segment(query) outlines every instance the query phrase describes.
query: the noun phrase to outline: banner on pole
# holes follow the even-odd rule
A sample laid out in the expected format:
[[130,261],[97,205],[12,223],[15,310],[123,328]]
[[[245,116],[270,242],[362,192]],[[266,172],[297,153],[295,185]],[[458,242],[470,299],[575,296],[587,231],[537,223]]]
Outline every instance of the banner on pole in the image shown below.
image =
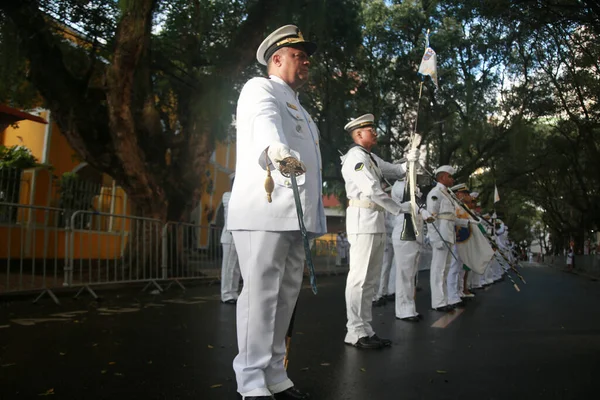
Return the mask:
[[497,187],[495,184],[494,197],[494,203],[496,203],[500,201],[500,198]]

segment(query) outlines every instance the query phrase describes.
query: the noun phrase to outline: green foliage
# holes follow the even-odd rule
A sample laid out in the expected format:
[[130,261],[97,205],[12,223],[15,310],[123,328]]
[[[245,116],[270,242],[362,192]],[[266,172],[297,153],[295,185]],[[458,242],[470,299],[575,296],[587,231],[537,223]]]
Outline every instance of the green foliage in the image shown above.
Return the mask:
[[23,146],[17,146],[7,147],[0,144],[0,169],[24,169],[36,167],[40,165],[29,149]]

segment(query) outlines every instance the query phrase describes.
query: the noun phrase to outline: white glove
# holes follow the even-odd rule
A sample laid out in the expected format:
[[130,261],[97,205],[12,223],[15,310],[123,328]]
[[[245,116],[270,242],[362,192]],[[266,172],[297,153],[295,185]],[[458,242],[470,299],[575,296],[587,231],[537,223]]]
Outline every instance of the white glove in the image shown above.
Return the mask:
[[414,162],[418,161],[420,152],[419,151],[418,149],[412,149],[408,151],[405,158],[406,158],[407,162]]
[[411,207],[410,202],[406,202],[402,203],[399,203],[400,209],[400,213],[410,213],[411,211]]
[[[290,148],[286,145],[282,143],[278,142],[273,142],[269,147],[267,151],[268,156],[274,163],[278,163],[286,158],[291,157],[297,159],[299,158],[293,154]],[[298,160],[301,165],[303,170],[306,171],[306,166],[302,161]]]
[[432,223],[435,219],[431,213],[425,209],[424,208],[420,210],[420,211],[422,218],[428,223]]
[[271,143],[267,151],[268,157],[274,162],[278,162],[288,157],[295,157],[291,153],[290,148],[284,144],[279,142]]

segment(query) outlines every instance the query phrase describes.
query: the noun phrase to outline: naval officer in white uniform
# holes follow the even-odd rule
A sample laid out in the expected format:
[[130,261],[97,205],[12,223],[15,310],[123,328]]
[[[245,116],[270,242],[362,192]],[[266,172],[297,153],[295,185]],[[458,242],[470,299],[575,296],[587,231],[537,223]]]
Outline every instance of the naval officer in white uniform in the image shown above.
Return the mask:
[[[354,144],[342,159],[342,174],[345,181],[345,188],[349,203],[346,213],[346,228],[350,245],[350,267],[346,285],[347,331],[344,343],[361,348],[374,349],[391,345],[391,340],[378,338],[370,323],[372,319],[372,302],[376,280],[380,279],[380,275],[386,238],[384,209],[397,216],[400,212],[409,212],[410,203],[399,204],[383,191],[381,184],[382,178],[399,179],[405,175],[405,166],[386,162],[370,151],[378,141],[373,114],[366,114],[348,123],[343,129],[351,133]],[[412,150],[406,157],[408,161],[416,161],[418,157],[418,150]]]
[[[270,34],[257,50],[257,61],[267,66],[268,78],[254,78],[245,83],[238,101],[236,122],[237,130],[237,150],[236,179],[232,189],[227,226],[232,231],[238,254],[244,286],[237,303],[237,331],[239,352],[233,363],[239,392],[246,399],[309,399],[309,395],[299,391],[288,377],[284,367],[285,337],[301,286],[305,256],[291,183],[279,170],[284,164],[299,161],[305,172],[297,178],[306,228],[311,239],[327,232],[322,200],[321,157],[319,146],[319,132],[313,120],[299,102],[297,90],[308,81],[309,57],[316,49],[316,44],[305,40],[296,26],[287,25]],[[272,203],[268,201],[264,186],[267,170],[271,171],[275,186],[272,195]]]

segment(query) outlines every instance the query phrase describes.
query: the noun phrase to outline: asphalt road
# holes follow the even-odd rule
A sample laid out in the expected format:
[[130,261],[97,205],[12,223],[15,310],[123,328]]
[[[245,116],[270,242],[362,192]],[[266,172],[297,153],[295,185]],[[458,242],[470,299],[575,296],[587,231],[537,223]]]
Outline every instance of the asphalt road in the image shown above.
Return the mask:
[[[476,292],[477,296],[465,309],[448,319],[443,314],[429,310],[428,271],[421,271],[417,305],[425,320],[415,324],[395,320],[393,303],[374,309],[374,327],[379,335],[394,340],[390,349],[365,351],[343,345],[345,331],[344,276],[321,277],[319,294],[314,297],[307,285],[301,294],[290,357],[289,374],[297,387],[312,394],[314,400],[479,399],[596,399],[596,379],[600,369],[600,284],[587,278],[544,267],[527,267],[522,270],[527,282],[517,293],[508,279]],[[152,295],[133,290],[106,291],[100,303],[85,297],[76,301],[64,296],[60,307],[45,299],[37,306],[25,301],[1,302],[0,314],[0,399],[39,398],[46,395],[61,399],[237,399],[236,386],[231,364],[236,352],[235,325],[235,306],[220,304],[217,286],[196,286],[184,292],[174,288],[163,295]]]

